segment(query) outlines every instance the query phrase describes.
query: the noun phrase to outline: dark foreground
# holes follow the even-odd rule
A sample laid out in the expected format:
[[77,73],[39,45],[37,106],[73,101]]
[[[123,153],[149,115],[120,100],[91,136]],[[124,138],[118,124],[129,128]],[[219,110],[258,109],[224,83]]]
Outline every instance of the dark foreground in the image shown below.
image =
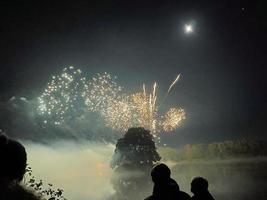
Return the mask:
[[204,161],[197,160],[193,161],[181,162],[177,164],[172,167],[172,172],[173,176],[177,181],[182,189],[190,194],[190,183],[193,177],[197,176],[201,176],[205,177],[209,180],[210,188],[209,186],[211,192],[217,200],[228,200],[232,199],[241,200],[250,200],[254,199],[261,200],[265,200],[267,196],[267,158],[265,157],[263,158],[246,158],[222,160]]

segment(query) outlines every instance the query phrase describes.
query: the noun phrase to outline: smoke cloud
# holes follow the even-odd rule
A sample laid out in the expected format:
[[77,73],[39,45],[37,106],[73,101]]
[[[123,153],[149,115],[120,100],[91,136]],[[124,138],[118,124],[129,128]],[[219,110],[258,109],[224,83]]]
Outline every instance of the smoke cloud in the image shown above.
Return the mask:
[[[21,141],[26,147],[28,154],[28,162],[33,169],[33,173],[37,179],[41,179],[46,183],[52,183],[54,187],[63,189],[65,197],[71,200],[83,200],[87,199],[102,200],[111,199],[115,193],[111,180],[114,173],[109,164],[115,148],[114,144],[107,144],[95,142],[81,141],[64,141],[56,141],[47,145],[26,141]],[[191,195],[190,188],[190,183],[193,177],[198,176],[204,176],[209,182],[209,188],[215,199],[220,200],[236,199],[240,200],[259,199],[265,200],[267,188],[265,183],[267,178],[267,174],[266,170],[267,162],[267,158],[249,158],[221,160],[198,160],[186,162],[178,162],[172,161],[171,156],[165,155],[161,160],[171,168],[173,178],[178,182],[180,189],[187,192]],[[129,172],[128,175],[135,175],[134,172]],[[152,188],[148,188],[149,194],[152,192]]]
[[89,112],[85,113],[84,115],[75,117],[75,124],[67,123],[59,125],[52,125],[54,124],[45,125],[43,122],[44,119],[38,114],[36,109],[37,103],[36,99],[28,99],[24,97],[12,97],[11,99],[5,102],[0,102],[0,129],[5,132],[11,137],[39,142],[46,142],[52,140],[65,139],[80,140],[84,139],[85,140],[107,142],[115,142],[120,136],[120,134],[106,127],[103,121],[97,114]]
[[28,163],[33,169],[33,173],[36,179],[41,179],[46,183],[52,183],[54,188],[60,188],[64,190],[64,196],[68,199],[82,200],[87,199],[102,200],[110,198],[114,192],[114,191],[110,182],[110,178],[112,175],[112,171],[109,166],[109,162],[113,153],[115,147],[110,144],[92,143],[67,141],[55,142],[49,145],[39,144],[25,141],[21,141],[26,147],[28,158]]

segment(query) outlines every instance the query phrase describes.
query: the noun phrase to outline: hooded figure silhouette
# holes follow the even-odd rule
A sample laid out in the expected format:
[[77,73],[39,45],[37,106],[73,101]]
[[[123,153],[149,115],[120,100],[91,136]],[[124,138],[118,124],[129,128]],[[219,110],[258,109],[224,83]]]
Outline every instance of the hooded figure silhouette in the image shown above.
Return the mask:
[[187,193],[180,191],[179,186],[174,179],[171,178],[171,172],[167,165],[166,165],[162,163],[157,165],[152,169],[151,173],[152,181],[154,182],[153,193],[150,197],[146,198],[146,200],[186,200],[190,199],[190,197]]

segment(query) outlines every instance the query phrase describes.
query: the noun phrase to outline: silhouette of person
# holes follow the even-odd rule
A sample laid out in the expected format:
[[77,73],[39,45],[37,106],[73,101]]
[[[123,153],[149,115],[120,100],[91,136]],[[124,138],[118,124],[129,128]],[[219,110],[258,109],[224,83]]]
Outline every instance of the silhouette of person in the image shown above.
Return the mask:
[[0,175],[1,179],[4,179],[12,181],[20,181],[22,180],[25,173],[27,157],[25,149],[20,143],[13,140],[9,139],[3,135],[1,135],[0,138],[0,156],[1,160],[0,171]]
[[152,195],[145,199],[146,200],[188,200],[191,198],[190,197],[187,193],[180,191],[179,186],[174,179],[171,178],[171,172],[168,166],[162,163],[157,165],[152,169],[151,173],[152,181],[154,182],[153,193]]
[[192,180],[191,185],[191,192],[194,194],[193,197],[190,199],[195,200],[214,200],[213,196],[212,196],[208,190],[208,182],[205,178],[201,177],[196,177]]
[[0,133],[0,200],[18,200],[16,199],[24,200],[40,200],[41,198],[25,188],[20,184],[26,171],[27,155],[24,147],[18,142],[14,140],[9,139],[4,135]]

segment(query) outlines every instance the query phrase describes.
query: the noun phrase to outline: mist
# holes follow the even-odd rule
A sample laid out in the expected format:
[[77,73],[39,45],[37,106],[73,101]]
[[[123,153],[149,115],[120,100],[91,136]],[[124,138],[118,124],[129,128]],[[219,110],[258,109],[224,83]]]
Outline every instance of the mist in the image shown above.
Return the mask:
[[[46,145],[28,141],[20,141],[25,145],[28,156],[28,163],[33,169],[33,173],[36,179],[42,179],[45,184],[52,183],[54,188],[60,188],[64,190],[64,196],[68,199],[83,200],[88,199],[101,200],[112,199],[115,193],[111,180],[114,175],[114,171],[110,167],[110,161],[115,148],[114,144],[108,143],[104,143],[85,141],[78,141],[63,140],[56,141]],[[164,154],[161,161],[168,165],[171,169],[173,178],[178,182],[180,189],[187,192],[191,195],[190,188],[190,183],[193,177],[198,176],[202,176],[208,179],[209,183],[209,189],[217,200],[238,199],[236,200],[257,199],[263,199],[266,194],[267,188],[264,183],[267,177],[266,167],[267,165],[267,159],[266,157],[219,160],[199,160],[179,162],[173,161],[168,155]],[[148,184],[147,188],[150,195],[153,189]],[[136,175],[135,172],[128,172],[128,175]]]
[[205,177],[209,182],[209,190],[212,194],[216,200],[228,200],[232,199],[241,200],[249,200],[253,199],[264,200],[266,196],[267,187],[265,183],[267,178],[266,166],[267,166],[267,157],[257,157],[253,158],[238,158],[223,160],[218,159],[216,160],[200,160],[179,162],[163,161],[171,164],[172,177],[178,182],[181,190],[186,191],[188,194],[193,195],[190,191],[190,184],[193,178],[199,176]]
[[114,192],[114,191],[110,182],[110,178],[112,175],[112,170],[108,165],[114,150],[114,145],[110,144],[87,142],[73,142],[68,141],[54,142],[48,145],[41,144],[25,141],[21,141],[26,147],[28,158],[28,163],[33,169],[33,173],[36,178],[43,180],[45,184],[52,183],[54,188],[59,188],[64,190],[64,195],[67,199],[80,200],[88,199],[101,200],[108,199]]

